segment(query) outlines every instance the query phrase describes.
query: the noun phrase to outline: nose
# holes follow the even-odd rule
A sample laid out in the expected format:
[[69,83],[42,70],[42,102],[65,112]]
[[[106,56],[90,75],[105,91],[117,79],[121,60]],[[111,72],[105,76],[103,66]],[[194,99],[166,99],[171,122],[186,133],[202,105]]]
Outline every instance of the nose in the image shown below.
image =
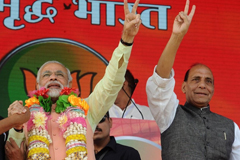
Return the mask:
[[201,80],[203,81],[200,81],[199,86],[199,88],[203,89],[207,88],[206,87],[205,81]]
[[51,74],[50,79],[52,81],[53,81],[57,80],[57,76],[55,74]]

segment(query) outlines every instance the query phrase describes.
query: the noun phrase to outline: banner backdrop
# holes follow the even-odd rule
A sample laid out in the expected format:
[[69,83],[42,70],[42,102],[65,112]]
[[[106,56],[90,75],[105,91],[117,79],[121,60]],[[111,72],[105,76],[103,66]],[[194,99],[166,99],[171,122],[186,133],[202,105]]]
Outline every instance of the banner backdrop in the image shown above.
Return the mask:
[[[79,88],[81,92],[81,97],[87,97],[94,87],[104,74],[104,70],[109,61],[113,51],[118,45],[123,27],[124,16],[123,9],[123,1],[116,0],[28,0],[0,0],[0,97],[1,105],[0,112],[2,116],[7,116],[7,107],[15,100],[26,100],[28,91],[35,89],[35,77],[40,66],[47,60],[56,60],[65,64],[71,71],[75,88]],[[215,89],[213,98],[210,104],[213,111],[232,119],[240,126],[240,106],[239,97],[240,84],[239,82],[240,76],[239,69],[240,50],[239,11],[240,1],[236,0],[230,0],[226,1],[220,0],[191,0],[190,5],[196,4],[197,8],[191,26],[178,51],[174,66],[176,82],[175,91],[182,104],[185,103],[185,96],[181,91],[181,86],[185,72],[192,64],[197,62],[206,64],[212,69],[215,80]],[[151,74],[171,34],[173,21],[177,14],[184,9],[185,0],[141,0],[138,9],[138,13],[141,14],[142,22],[139,32],[134,40],[134,44],[128,68],[139,81],[133,97],[137,103],[147,105],[147,100],[145,90],[146,81]],[[132,8],[134,1],[129,0],[129,8]]]

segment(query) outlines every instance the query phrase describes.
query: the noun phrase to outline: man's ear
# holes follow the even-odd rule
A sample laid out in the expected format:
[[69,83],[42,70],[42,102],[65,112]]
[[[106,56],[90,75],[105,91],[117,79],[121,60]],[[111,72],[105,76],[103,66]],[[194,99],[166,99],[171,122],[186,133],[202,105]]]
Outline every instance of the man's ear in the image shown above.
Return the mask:
[[110,128],[112,128],[112,120],[109,116],[109,120]]
[[130,95],[131,93],[131,88],[129,86],[129,82],[125,80],[123,84],[123,87],[126,92]]
[[125,85],[128,86],[128,82],[125,80],[123,84],[124,87]]
[[186,83],[185,80],[182,84],[182,85],[181,89],[184,94],[186,93]]
[[69,84],[69,88],[72,88],[72,81],[71,81],[67,84]]
[[35,89],[36,88],[38,91],[39,89],[39,83],[36,83]]

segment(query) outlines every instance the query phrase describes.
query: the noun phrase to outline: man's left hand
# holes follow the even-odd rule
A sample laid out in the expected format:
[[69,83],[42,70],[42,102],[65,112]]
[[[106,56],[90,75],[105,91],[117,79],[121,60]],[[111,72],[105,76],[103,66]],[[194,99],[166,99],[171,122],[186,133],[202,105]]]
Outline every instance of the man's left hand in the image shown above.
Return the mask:
[[127,0],[124,0],[124,7],[125,19],[123,32],[122,36],[122,40],[125,42],[129,43],[133,43],[133,40],[136,34],[137,34],[141,23],[140,14],[136,14],[137,8],[140,0],[136,0],[133,7],[131,12],[129,11],[128,6]]
[[24,160],[25,155],[24,146],[24,142],[21,143],[21,147],[19,148],[15,141],[11,138],[9,139],[10,141],[11,142],[7,141],[5,147],[5,151],[6,157],[10,160]]

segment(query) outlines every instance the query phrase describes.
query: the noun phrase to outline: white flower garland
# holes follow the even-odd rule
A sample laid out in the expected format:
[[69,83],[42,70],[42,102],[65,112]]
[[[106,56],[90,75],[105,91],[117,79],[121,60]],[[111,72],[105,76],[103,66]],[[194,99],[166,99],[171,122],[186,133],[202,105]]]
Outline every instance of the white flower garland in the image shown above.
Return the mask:
[[[75,159],[80,160],[87,160],[86,136],[87,128],[85,119],[86,117],[83,110],[78,107],[68,107],[61,115],[56,122],[59,124],[59,127],[63,134],[63,136],[66,140],[65,144],[66,146],[66,156],[65,160],[71,160]],[[52,141],[48,132],[46,128],[48,118],[47,114],[40,105],[32,105],[30,108],[31,113],[31,117],[28,123],[28,160],[50,160],[49,150],[49,146]]]

